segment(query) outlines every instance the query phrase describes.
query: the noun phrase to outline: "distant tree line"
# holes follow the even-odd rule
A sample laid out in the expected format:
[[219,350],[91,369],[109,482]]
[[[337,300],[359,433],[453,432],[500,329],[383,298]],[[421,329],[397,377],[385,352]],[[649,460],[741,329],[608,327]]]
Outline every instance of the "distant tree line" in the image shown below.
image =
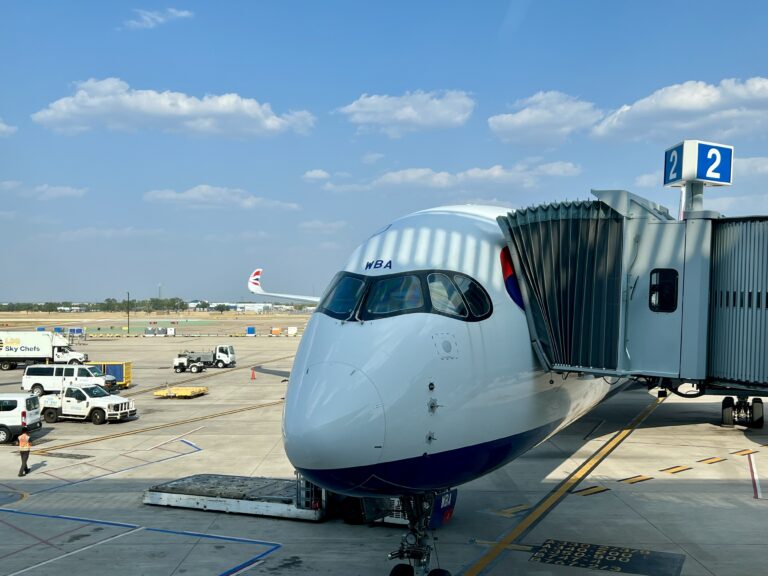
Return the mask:
[[[124,298],[121,302],[113,298],[108,298],[102,303],[74,303],[69,301],[37,303],[27,303],[23,302],[0,304],[0,311],[15,312],[19,311],[34,312],[57,312],[60,308],[67,309],[75,308],[85,312],[91,311],[96,312],[124,312],[128,310],[128,301]],[[174,297],[172,298],[152,298],[145,300],[130,300],[130,311],[135,312],[144,312],[177,311],[188,310],[187,302],[180,298]]]

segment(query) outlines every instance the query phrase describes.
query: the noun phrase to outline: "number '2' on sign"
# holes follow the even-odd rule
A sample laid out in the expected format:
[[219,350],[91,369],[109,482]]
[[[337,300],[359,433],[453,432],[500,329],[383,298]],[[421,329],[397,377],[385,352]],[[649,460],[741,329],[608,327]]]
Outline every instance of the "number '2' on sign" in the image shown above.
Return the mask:
[[681,143],[666,150],[664,168],[664,186],[682,186],[687,182],[697,182],[712,185],[730,185],[732,181],[733,147],[731,146],[693,140],[686,140]]

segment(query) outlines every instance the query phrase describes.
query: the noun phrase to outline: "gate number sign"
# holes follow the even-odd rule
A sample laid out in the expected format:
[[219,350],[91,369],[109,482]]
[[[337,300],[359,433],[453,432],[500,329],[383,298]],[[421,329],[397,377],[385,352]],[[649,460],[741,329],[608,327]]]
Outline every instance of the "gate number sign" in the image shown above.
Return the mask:
[[732,185],[733,151],[732,146],[694,140],[686,140],[665,151],[664,174],[664,185],[682,187],[687,182],[698,182],[713,186]]

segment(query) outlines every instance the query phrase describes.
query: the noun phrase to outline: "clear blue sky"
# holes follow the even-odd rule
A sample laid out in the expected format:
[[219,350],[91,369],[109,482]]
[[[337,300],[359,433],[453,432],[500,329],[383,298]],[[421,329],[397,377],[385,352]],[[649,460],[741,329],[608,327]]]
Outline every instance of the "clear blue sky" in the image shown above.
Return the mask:
[[734,187],[707,191],[708,205],[731,215],[768,211],[768,189],[761,181],[768,173],[768,43],[764,42],[768,6],[758,2],[669,1],[357,2],[93,2],[4,1],[0,11],[0,301],[99,300],[154,296],[161,282],[164,295],[219,300],[247,300],[246,278],[254,267],[264,267],[264,287],[276,291],[319,294],[356,245],[396,216],[435,205],[480,202],[517,207],[546,201],[588,197],[590,188],[625,188],[677,209],[678,191],[660,186],[664,149],[688,137],[735,145]]

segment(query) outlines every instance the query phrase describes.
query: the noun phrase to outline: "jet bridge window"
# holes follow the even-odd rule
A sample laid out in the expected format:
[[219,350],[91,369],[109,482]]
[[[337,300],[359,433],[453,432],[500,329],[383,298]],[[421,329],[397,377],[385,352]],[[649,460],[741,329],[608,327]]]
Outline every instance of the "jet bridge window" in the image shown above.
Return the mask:
[[655,269],[651,271],[650,278],[649,306],[652,311],[657,312],[671,313],[677,309],[678,279],[678,272],[674,269]]

